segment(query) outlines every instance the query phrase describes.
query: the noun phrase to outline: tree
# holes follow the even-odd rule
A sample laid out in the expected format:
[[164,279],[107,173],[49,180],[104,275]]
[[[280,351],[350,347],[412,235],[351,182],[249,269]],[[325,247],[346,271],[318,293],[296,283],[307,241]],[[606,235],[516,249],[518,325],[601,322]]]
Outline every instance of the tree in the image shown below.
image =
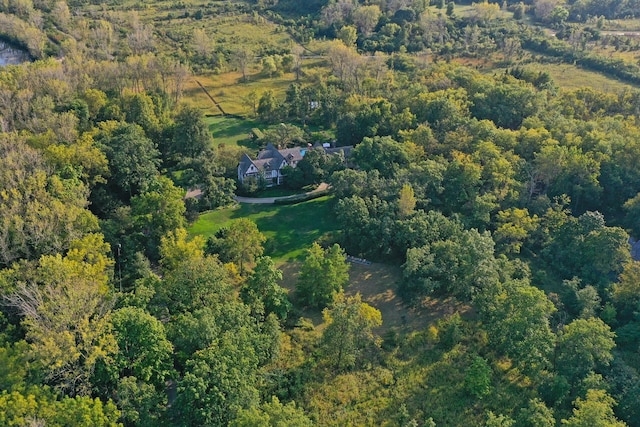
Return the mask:
[[21,258],[34,260],[45,254],[52,254],[66,250],[72,241],[79,239],[85,234],[98,229],[97,218],[86,209],[87,205],[88,188],[66,162],[66,177],[54,174],[43,156],[36,150],[28,146],[25,138],[16,134],[0,133],[0,266],[7,266]]
[[540,399],[534,398],[529,401],[527,406],[521,409],[517,419],[518,424],[517,425],[525,427],[555,427],[556,423],[553,413],[553,410],[547,407]]
[[307,250],[307,254],[300,271],[300,275],[296,287],[296,295],[304,304],[315,307],[321,307],[329,305],[334,297],[341,292],[344,286],[348,283],[349,277],[348,273],[349,267],[346,261],[344,251],[337,243],[324,251],[317,243],[314,243],[311,248]]
[[626,214],[625,217],[625,224],[631,231],[632,236],[636,237],[640,236],[640,192],[638,194],[624,203],[623,208]]
[[371,138],[365,137],[353,150],[351,156],[351,160],[363,170],[378,170],[383,177],[389,178],[394,176],[398,170],[407,166],[410,161],[402,145],[389,137],[377,137]]
[[446,11],[446,15],[450,17],[453,17],[455,13],[455,4],[453,1],[449,1],[447,4]]
[[118,421],[120,413],[111,400],[106,404],[97,399],[78,396],[74,398],[66,397],[59,400],[46,388],[33,386],[25,391],[14,391],[10,393],[5,390],[0,396],[0,424],[7,427],[30,426],[39,426],[43,425],[55,427],[78,425],[89,425],[97,427],[117,427],[122,425]]
[[169,154],[173,161],[189,165],[190,162],[198,157],[204,152],[212,147],[213,140],[210,132],[207,126],[204,122],[204,117],[202,111],[195,107],[184,105],[179,111],[175,119],[175,125],[173,129],[173,137]]
[[331,41],[327,54],[334,75],[342,82],[349,85],[355,84],[357,73],[362,59],[358,54],[353,47],[349,47],[339,40]]
[[370,5],[368,6],[360,6],[353,12],[352,17],[354,23],[357,27],[360,32],[367,38],[376,26],[382,14],[379,5]]
[[258,358],[255,351],[247,340],[247,332],[235,329],[224,334],[206,349],[196,353],[193,359],[187,362],[187,371],[178,386],[178,396],[171,409],[174,414],[174,424],[180,426],[190,426],[194,425],[207,426],[227,425],[241,409],[255,406],[258,402],[259,394],[255,387],[258,364]]
[[272,90],[268,90],[263,93],[258,102],[257,113],[260,120],[267,123],[277,123],[282,117],[282,108],[280,100],[276,96]]
[[572,381],[580,380],[596,369],[608,365],[613,358],[611,351],[615,347],[614,334],[608,325],[598,318],[591,317],[586,319],[577,319],[562,328],[558,338],[556,364],[556,370],[565,375]]
[[285,320],[291,307],[286,290],[278,285],[278,281],[282,279],[282,271],[276,268],[273,260],[269,257],[259,257],[257,261],[255,269],[248,278],[245,285],[241,288],[240,293],[243,301],[248,305],[253,307],[257,304],[262,304],[265,317],[271,313],[276,314],[280,320]]
[[114,312],[112,318],[114,334],[119,350],[112,364],[99,365],[93,381],[96,389],[102,389],[104,394],[113,398],[122,410],[122,417],[129,425],[151,426],[159,423],[164,411],[166,403],[165,382],[173,369],[173,345],[167,340],[163,324],[144,310],[134,307],[124,307]]
[[270,78],[278,71],[278,59],[282,59],[279,57],[275,57],[272,55],[264,57],[261,62],[262,66],[262,72]]
[[491,377],[492,371],[486,360],[479,356],[475,356],[472,363],[467,369],[465,373],[465,390],[476,398],[482,398],[490,392],[491,386]]
[[614,283],[612,297],[617,306],[621,308],[621,313],[625,318],[630,318],[633,312],[638,309],[640,302],[640,262],[636,261],[629,261],[623,265],[623,269],[619,277],[618,283]]
[[496,283],[487,287],[474,299],[474,303],[481,314],[491,342],[495,349],[509,356],[525,373],[530,374],[534,377],[549,366],[554,342],[554,335],[550,328],[549,319],[555,308],[544,292],[531,285],[526,281],[511,280],[503,284]]
[[192,38],[194,47],[197,53],[205,59],[211,51],[211,41],[205,30],[199,28],[195,28],[193,32]]
[[72,395],[88,395],[91,390],[90,379],[97,361],[110,363],[117,349],[109,318],[111,299],[108,283],[108,269],[113,264],[106,256],[109,252],[109,245],[103,242],[101,236],[93,236],[78,242],[76,248],[65,257],[60,255],[40,257],[34,276],[29,274],[32,279],[24,282],[19,278],[14,284],[15,290],[8,298],[9,303],[16,308],[23,317],[23,323],[34,357],[45,373],[47,379],[58,388]]
[[126,114],[126,122],[141,126],[145,134],[149,137],[153,137],[159,133],[160,129],[160,121],[156,113],[157,105],[149,94],[143,93],[129,93],[122,97],[122,109]]
[[139,380],[153,385],[157,390],[161,390],[165,387],[164,383],[172,368],[173,345],[167,340],[163,324],[144,310],[134,307],[125,307],[113,312],[112,317],[113,331],[119,350],[115,358],[115,364],[119,372],[118,377],[133,376]]
[[228,206],[234,202],[234,198],[236,187],[235,180],[227,178],[211,173],[207,173],[203,178],[202,187],[203,193],[199,204],[207,209],[214,209],[218,207]]
[[596,204],[600,197],[602,189],[598,181],[598,177],[600,173],[600,161],[595,157],[593,152],[583,153],[578,147],[572,146],[545,145],[535,155],[534,164],[544,185],[546,194],[551,197],[565,194],[569,196],[573,203],[572,210],[579,212]]
[[[585,282],[604,289],[612,282],[608,275],[620,273],[623,266],[630,258],[627,232],[618,227],[607,227],[602,213],[588,211],[577,218],[567,216],[562,219],[563,223],[554,230],[554,235],[550,242],[543,252],[548,258],[551,264],[567,279],[577,276]],[[572,251],[566,251],[566,247],[571,247]]]
[[495,3],[490,3],[486,0],[478,3],[472,3],[473,11],[473,19],[485,25],[489,25],[492,21],[496,19],[497,15],[500,11],[500,6]]
[[322,343],[324,355],[330,362],[334,369],[341,370],[353,368],[365,355],[367,350],[378,347],[379,343],[373,333],[373,329],[382,325],[382,316],[380,311],[363,302],[359,293],[352,297],[347,297],[342,293],[338,293],[335,297],[332,306],[323,310],[323,319],[327,325],[322,337]]
[[163,424],[167,424],[165,413],[167,408],[167,397],[164,391],[159,391],[151,384],[142,382],[134,377],[121,377],[118,382],[114,398],[121,412],[121,419],[125,425],[132,425],[142,427],[151,427]]
[[404,184],[401,191],[398,203],[401,217],[405,217],[410,215],[415,211],[416,200],[413,189],[410,184]]
[[232,59],[232,63],[241,71],[242,75],[242,82],[247,82],[247,72],[249,68],[255,60],[255,55],[250,49],[246,47],[242,47],[233,53]]
[[250,117],[256,117],[257,115],[258,102],[259,100],[258,94],[254,89],[246,95],[242,97],[242,104],[248,108],[250,113]]
[[202,257],[194,256],[182,262],[174,269],[165,273],[164,279],[157,291],[153,305],[160,314],[165,314],[167,310],[171,315],[208,307],[215,307],[233,298],[232,289],[232,282],[228,271],[217,258],[208,256]]
[[511,427],[516,423],[513,419],[508,416],[501,414],[497,415],[490,411],[487,414],[487,420],[484,427]]
[[158,248],[161,237],[167,233],[185,225],[184,215],[186,210],[183,199],[183,190],[175,186],[169,178],[160,176],[153,182],[149,184],[148,191],[133,197],[131,201],[131,212],[136,229],[147,237],[147,256],[154,261],[158,258]]
[[106,155],[109,162],[110,176],[109,182],[119,194],[122,200],[127,201],[132,197],[149,190],[151,183],[155,181],[158,174],[159,152],[152,141],[147,138],[142,128],[138,125],[121,123],[116,125],[101,141]]
[[340,40],[347,46],[355,46],[357,39],[357,30],[354,26],[346,25],[339,30],[337,35]]
[[304,141],[304,131],[297,126],[283,123],[282,123],[265,131],[262,140],[273,143],[275,145],[279,148],[288,148],[291,146],[297,145]]
[[222,233],[223,238],[216,242],[218,250],[223,260],[235,263],[239,268],[240,274],[244,274],[247,267],[253,265],[257,257],[261,256],[264,250],[262,245],[266,240],[265,236],[260,232],[254,222],[246,218],[231,221],[228,226]]
[[524,2],[520,2],[514,6],[513,11],[513,18],[517,20],[522,20],[524,16],[525,10],[526,10]]
[[435,237],[433,241],[429,241],[418,247],[410,247],[406,253],[406,261],[403,267],[403,289],[415,296],[428,295],[434,293],[449,293],[467,301],[478,291],[493,283],[497,278],[493,245],[493,241],[488,233],[482,234],[473,229],[454,232],[449,235]]
[[613,407],[616,403],[614,399],[604,390],[594,390],[592,389],[587,391],[585,399],[578,397],[574,403],[573,415],[568,419],[561,420],[562,426],[575,427],[625,427],[627,424],[617,419],[614,414]]
[[[274,360],[277,355],[280,337],[279,325],[272,314],[264,323],[258,323],[250,314],[249,307],[235,300],[235,296],[231,294],[232,300],[211,305],[206,309],[193,312],[202,320],[187,330],[189,334],[185,335],[181,326],[173,332],[180,341],[196,341],[195,352],[186,363],[184,376],[178,385],[178,396],[171,409],[174,416],[174,424],[187,426],[200,425],[227,425],[241,409],[255,407],[258,403],[258,368]],[[202,344],[207,346],[203,349],[197,349]],[[186,347],[177,344],[175,348]]]
[[202,236],[196,236],[192,239],[188,241],[188,233],[186,229],[182,228],[178,228],[161,237],[161,244],[159,249],[161,258],[160,263],[165,270],[174,270],[182,263],[194,259],[200,259],[204,257],[204,242]]
[[51,12],[51,15],[58,27],[64,31],[67,30],[71,19],[71,14],[67,4],[65,0],[56,2]]
[[498,226],[493,236],[497,246],[506,253],[520,253],[523,242],[530,234],[537,229],[539,220],[536,215],[530,216],[528,209],[509,208],[509,209],[498,212],[496,221]]
[[551,11],[547,17],[547,19],[553,26],[557,28],[561,27],[564,22],[569,18],[569,10],[559,4],[558,6],[554,7]]

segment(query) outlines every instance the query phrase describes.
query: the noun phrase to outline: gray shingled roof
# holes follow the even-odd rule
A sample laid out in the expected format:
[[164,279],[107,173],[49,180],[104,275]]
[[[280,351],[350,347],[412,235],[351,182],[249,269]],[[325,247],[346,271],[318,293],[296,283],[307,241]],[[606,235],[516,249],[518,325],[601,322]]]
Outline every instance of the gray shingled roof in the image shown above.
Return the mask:
[[[296,164],[302,159],[309,148],[305,147],[298,147],[279,150],[272,144],[268,143],[265,148],[259,152],[256,160],[253,160],[245,154],[241,159],[239,165],[241,174],[245,175],[249,167],[253,164],[259,171],[270,171],[275,169],[279,169],[284,160],[289,164]],[[344,146],[346,147],[328,148],[323,148],[327,154],[334,154],[343,151],[345,157],[349,157],[352,146]]]
[[239,164],[239,168],[241,172],[242,175],[246,174],[247,171],[252,164],[254,164],[250,157],[245,153],[241,158]]

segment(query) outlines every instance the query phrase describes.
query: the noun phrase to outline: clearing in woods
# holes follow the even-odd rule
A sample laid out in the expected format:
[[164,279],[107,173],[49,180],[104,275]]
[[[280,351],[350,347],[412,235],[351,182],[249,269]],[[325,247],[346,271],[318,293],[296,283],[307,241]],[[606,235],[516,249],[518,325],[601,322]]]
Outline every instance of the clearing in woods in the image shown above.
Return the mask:
[[[437,298],[425,298],[417,307],[412,307],[405,303],[398,294],[397,289],[402,276],[400,266],[378,263],[373,263],[366,265],[351,263],[350,272],[350,282],[344,292],[348,295],[354,295],[360,293],[363,301],[381,311],[383,323],[377,332],[381,334],[389,330],[402,330],[407,331],[423,329],[438,319],[459,311],[463,316],[471,314],[470,307],[459,302],[452,298],[441,299]],[[278,266],[283,272],[282,286],[286,288],[292,297],[295,291],[295,286],[299,273],[301,262],[297,261],[284,262]],[[311,319],[316,326],[322,323],[322,313],[318,310],[308,309],[302,312],[303,317]]]

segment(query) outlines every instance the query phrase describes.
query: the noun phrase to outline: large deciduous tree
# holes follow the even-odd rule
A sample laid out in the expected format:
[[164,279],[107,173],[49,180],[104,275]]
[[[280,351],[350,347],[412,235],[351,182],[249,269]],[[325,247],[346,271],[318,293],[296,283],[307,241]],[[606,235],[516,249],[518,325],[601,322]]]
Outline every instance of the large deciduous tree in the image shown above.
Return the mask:
[[408,166],[409,159],[402,145],[389,137],[375,137],[373,138],[364,138],[361,143],[356,146],[351,155],[351,160],[361,168],[368,171],[372,170],[376,170],[380,172],[381,176],[389,178],[395,176],[399,169]]
[[160,321],[143,310],[135,307],[125,307],[113,312],[112,317],[113,331],[119,350],[115,358],[115,366],[118,370],[119,377],[133,376],[139,380],[153,385],[159,390],[163,390],[165,380],[172,369],[172,357],[173,347],[166,337],[164,326]]
[[69,426],[90,425],[96,427],[117,427],[123,425],[118,422],[120,413],[112,401],[104,403],[99,399],[94,399],[85,396],[67,397],[59,399],[48,389],[41,387],[31,387],[25,391],[14,391],[10,393],[4,393],[0,395],[0,424],[4,426]]
[[147,237],[147,256],[155,261],[158,257],[158,247],[162,236],[169,232],[184,226],[186,221],[184,215],[186,209],[183,200],[183,190],[175,186],[169,178],[159,176],[153,181],[149,183],[148,190],[136,196],[131,199],[131,212],[136,230]]
[[260,311],[264,310],[264,316],[274,312],[281,320],[286,319],[288,313],[291,308],[291,304],[288,298],[287,291],[278,284],[278,281],[282,279],[282,271],[276,268],[273,260],[269,257],[262,257],[257,259],[257,264],[254,270],[247,280],[245,284],[240,290],[240,294],[244,302],[250,306],[260,305],[263,307],[257,307]]
[[303,263],[298,281],[296,285],[296,297],[306,305],[317,307],[324,307],[331,303],[336,295],[341,292],[344,286],[348,283],[349,277],[348,273],[349,267],[346,261],[344,251],[339,245],[335,244],[331,247],[324,250],[315,242],[307,252],[307,255]]
[[598,318],[591,317],[586,319],[577,319],[562,328],[559,335],[557,346],[556,369],[571,380],[581,380],[594,370],[608,366],[613,358],[612,351],[615,346],[614,338],[615,334],[611,331],[610,327]]
[[422,246],[408,249],[406,255],[406,261],[403,267],[403,289],[411,294],[418,295],[427,295],[433,293],[450,293],[462,299],[467,300],[480,290],[497,280],[497,274],[494,255],[494,243],[488,233],[482,234],[473,229],[457,231],[452,234],[430,242]]
[[7,266],[20,258],[35,259],[44,254],[51,254],[68,249],[71,242],[82,237],[86,233],[97,230],[97,220],[87,209],[88,189],[73,172],[64,176],[52,174],[51,169],[41,154],[27,145],[24,138],[15,134],[0,133],[0,265]]
[[573,414],[570,418],[561,420],[562,426],[573,427],[625,427],[627,424],[617,419],[614,414],[613,407],[616,402],[605,390],[597,390],[589,389],[584,399],[580,397],[576,399]]
[[[181,161],[188,164],[190,160],[198,157],[212,147],[213,139],[211,133],[208,128],[203,119],[203,114],[200,109],[190,106],[182,106],[175,118],[174,132],[169,154],[175,162]],[[215,160],[212,157],[211,161]]]
[[265,242],[266,238],[258,229],[256,224],[248,218],[243,218],[230,222],[227,228],[220,231],[217,237],[209,240],[207,244],[210,252],[218,253],[224,262],[234,262],[238,267],[241,274],[245,273],[247,268],[251,267],[254,263],[257,257],[261,256],[263,252],[262,244]]
[[154,144],[145,134],[140,125],[121,123],[115,125],[111,131],[107,131],[105,136],[101,141],[109,163],[110,176],[109,183],[118,194],[122,200],[127,201],[132,197],[147,191],[158,175],[159,153]]
[[555,338],[550,326],[549,319],[555,309],[552,303],[542,291],[531,285],[526,281],[511,280],[503,284],[496,283],[486,288],[475,298],[474,302],[480,313],[494,348],[508,356],[527,374],[536,374],[549,367]]
[[109,269],[113,264],[106,256],[109,252],[109,245],[103,242],[101,236],[91,235],[81,241],[64,257],[60,255],[40,257],[35,274],[29,281],[21,281],[19,271],[15,277],[15,291],[8,296],[8,302],[22,314],[27,339],[31,345],[34,357],[50,382],[71,395],[89,395],[91,390],[90,380],[97,361],[111,362],[117,349],[109,317],[111,299],[108,281]]
[[361,301],[360,293],[352,297],[346,297],[343,293],[339,293],[334,299],[332,306],[323,310],[323,317],[327,326],[323,333],[322,341],[323,353],[335,369],[341,370],[353,368],[368,355],[367,350],[375,349],[379,344],[374,333],[373,329],[382,325],[382,316],[380,311]]

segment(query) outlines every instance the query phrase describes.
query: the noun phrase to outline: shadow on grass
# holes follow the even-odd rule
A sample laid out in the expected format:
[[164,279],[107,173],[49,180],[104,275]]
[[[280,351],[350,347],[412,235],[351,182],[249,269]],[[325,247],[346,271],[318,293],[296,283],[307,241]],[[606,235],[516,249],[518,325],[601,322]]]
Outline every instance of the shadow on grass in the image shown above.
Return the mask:
[[232,141],[240,146],[257,150],[258,146],[251,138],[251,129],[259,125],[255,120],[247,119],[242,119],[234,117],[227,117],[217,116],[208,118],[208,129],[213,135],[214,139],[222,143],[228,143]]
[[249,218],[255,222],[258,228],[268,239],[265,245],[265,254],[277,259],[296,260],[303,259],[305,249],[309,248],[313,243],[325,234],[336,230],[335,222],[331,218],[330,200],[327,196],[314,200],[293,205],[244,205],[232,212],[230,219]]

